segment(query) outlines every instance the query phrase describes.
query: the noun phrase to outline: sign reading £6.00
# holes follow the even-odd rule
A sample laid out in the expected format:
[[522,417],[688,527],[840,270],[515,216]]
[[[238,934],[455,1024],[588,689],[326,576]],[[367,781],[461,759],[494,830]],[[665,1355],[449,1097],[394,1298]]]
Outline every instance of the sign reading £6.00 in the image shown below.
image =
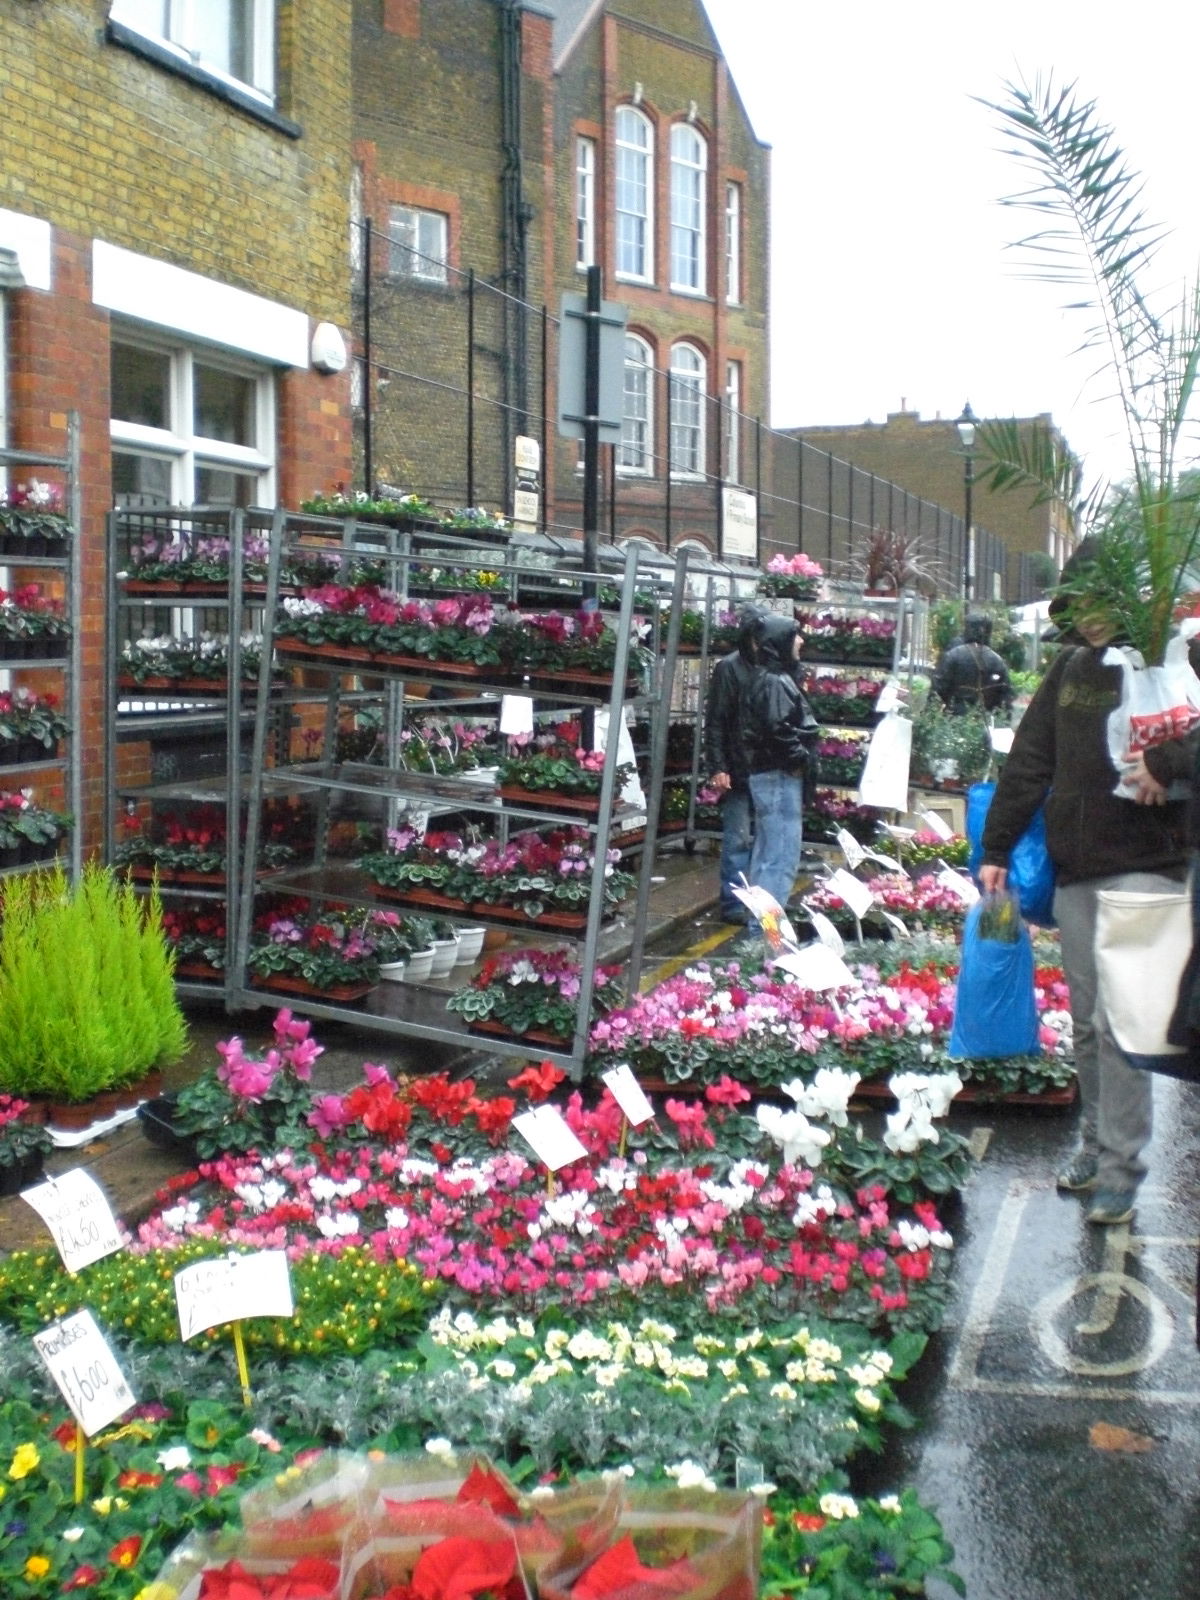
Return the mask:
[[33,1343],[83,1432],[90,1437],[108,1425],[135,1404],[135,1397],[113,1353],[89,1311],[84,1309],[35,1334]]

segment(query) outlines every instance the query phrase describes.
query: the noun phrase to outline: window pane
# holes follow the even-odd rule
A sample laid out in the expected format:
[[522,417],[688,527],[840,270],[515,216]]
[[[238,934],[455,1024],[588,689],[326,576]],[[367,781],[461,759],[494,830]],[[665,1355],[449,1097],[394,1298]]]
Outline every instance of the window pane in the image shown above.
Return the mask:
[[638,339],[629,336],[626,340],[622,433],[617,455],[617,466],[628,471],[651,472],[651,396],[652,370],[648,364],[649,354],[646,346]]
[[257,489],[260,475],[250,472],[240,472],[228,468],[198,463],[195,472],[195,490],[194,503],[199,506],[224,509],[245,507],[258,504]]
[[112,494],[114,507],[144,508],[159,506],[169,506],[172,502],[171,485],[171,461],[159,457],[114,451],[112,458]]
[[726,235],[725,244],[726,266],[726,299],[731,303],[738,303],[741,298],[740,269],[741,241],[740,212],[741,192],[739,184],[731,183],[726,186]]
[[701,354],[689,346],[681,345],[673,349],[670,379],[670,471],[682,475],[701,475],[704,470],[704,412],[705,364]]
[[445,214],[396,205],[391,209],[389,227],[391,241],[388,271],[394,276],[422,278],[429,281],[442,282],[447,281],[448,237],[448,219]]
[[592,139],[580,136],[576,144],[576,265],[589,267],[594,261],[594,209],[595,145]]
[[252,24],[254,0],[203,0],[192,8],[192,37],[186,42],[197,55],[201,65],[247,82],[252,78]]
[[163,38],[168,37],[168,22],[169,0],[114,0],[111,13],[112,19],[143,33]]
[[111,416],[118,421],[165,429],[170,427],[169,400],[170,356],[113,342],[111,349]]
[[727,363],[726,392],[725,397],[728,409],[725,414],[726,437],[725,476],[729,481],[738,482],[741,476],[741,434],[740,421],[741,399],[741,364],[731,360]]
[[636,111],[627,107],[618,109],[616,123],[615,188],[617,271],[624,275],[648,279],[651,275],[650,219],[651,215],[651,130],[648,122]]
[[255,384],[249,378],[203,366],[197,363],[194,367],[194,433],[199,436],[250,447],[255,446],[254,407]]

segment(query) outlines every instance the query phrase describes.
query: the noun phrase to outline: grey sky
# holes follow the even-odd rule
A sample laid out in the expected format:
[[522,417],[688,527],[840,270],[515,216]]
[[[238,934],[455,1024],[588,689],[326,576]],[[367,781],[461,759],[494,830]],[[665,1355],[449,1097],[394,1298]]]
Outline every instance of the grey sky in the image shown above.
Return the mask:
[[1132,164],[1146,176],[1148,212],[1175,230],[1161,261],[1163,290],[1172,301],[1200,255],[1194,72],[1200,53],[1200,8],[1183,0],[1143,0],[1133,9],[1095,0],[1013,0],[999,8],[926,0],[848,0],[818,7],[803,0],[705,0],[757,133],[773,145],[773,423],[783,425],[879,420],[900,406],[954,417],[968,397],[978,415],[1052,413],[1096,475],[1124,475],[1129,457],[1121,442],[1119,416],[1089,381],[1094,357],[1074,354],[1086,323],[1059,310],[1062,296],[1054,287],[1021,280],[1009,242],[1029,225],[1025,214],[999,207],[996,198],[1023,186],[1021,167],[1001,155],[995,117],[971,98],[1001,99],[1003,79],[1052,70],[1098,100]]

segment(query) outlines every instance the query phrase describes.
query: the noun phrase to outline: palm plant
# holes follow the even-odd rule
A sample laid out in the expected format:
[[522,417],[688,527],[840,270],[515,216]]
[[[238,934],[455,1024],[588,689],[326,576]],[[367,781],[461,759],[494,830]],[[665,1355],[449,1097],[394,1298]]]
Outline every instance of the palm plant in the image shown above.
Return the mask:
[[978,441],[987,464],[979,474],[993,489],[1032,488],[1036,501],[1056,500],[1067,507],[1076,530],[1095,535],[1096,558],[1064,588],[1076,615],[1101,616],[1151,664],[1161,664],[1179,594],[1197,585],[1196,557],[1200,539],[1200,492],[1191,473],[1196,436],[1190,414],[1200,358],[1200,293],[1191,285],[1167,313],[1154,309],[1146,282],[1165,232],[1148,219],[1142,204],[1143,179],[1129,167],[1111,128],[1073,84],[1058,86],[1052,77],[1008,85],[1004,102],[982,102],[997,114],[1013,155],[1033,174],[1033,185],[1001,202],[1036,213],[1040,226],[1016,244],[1029,255],[1029,275],[1069,291],[1068,310],[1089,316],[1081,350],[1095,352],[1121,406],[1133,473],[1126,483],[1084,492],[1082,467],[1049,430],[1005,421],[983,424]]

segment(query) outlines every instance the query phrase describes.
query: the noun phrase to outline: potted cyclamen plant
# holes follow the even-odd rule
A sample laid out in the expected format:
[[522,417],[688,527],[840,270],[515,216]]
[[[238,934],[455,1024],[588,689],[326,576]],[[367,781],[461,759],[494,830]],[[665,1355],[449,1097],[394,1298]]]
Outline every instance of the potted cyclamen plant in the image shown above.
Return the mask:
[[45,1154],[54,1146],[45,1125],[29,1120],[30,1102],[6,1094],[0,1094],[0,1197],[16,1194],[40,1178]]
[[22,557],[55,557],[60,555],[71,529],[65,513],[63,491],[57,486],[32,479],[27,483],[19,483],[6,490],[0,489],[0,554]]
[[[548,810],[592,816],[598,814],[601,785],[606,756],[604,751],[587,751],[579,746],[577,741],[556,730],[551,735],[534,739],[532,735],[517,735],[508,740],[508,754],[501,759],[499,769],[499,791],[502,798]],[[632,769],[627,763],[617,769],[615,793],[619,794]]]
[[56,659],[66,657],[71,629],[65,618],[61,599],[44,595],[39,585],[29,584],[10,591],[0,589],[0,660]]
[[69,733],[70,724],[58,709],[60,702],[55,695],[41,695],[30,689],[19,686],[0,692],[0,765],[23,765],[53,759],[57,754],[59,741]]
[[253,986],[346,1003],[363,998],[379,980],[379,962],[374,941],[364,929],[361,916],[357,921],[330,909],[324,917],[272,917],[255,929],[247,961]]
[[801,551],[790,558],[778,553],[768,562],[765,576],[758,582],[759,596],[812,601],[817,598],[824,571],[821,565]]
[[[463,1017],[472,1031],[521,1038],[555,1048],[568,1044],[574,1033],[582,999],[581,972],[578,962],[567,951],[527,949],[501,953],[485,960],[468,986],[450,997],[446,1007]],[[593,1019],[621,1004],[620,966],[596,967],[590,999],[590,1014]]]

